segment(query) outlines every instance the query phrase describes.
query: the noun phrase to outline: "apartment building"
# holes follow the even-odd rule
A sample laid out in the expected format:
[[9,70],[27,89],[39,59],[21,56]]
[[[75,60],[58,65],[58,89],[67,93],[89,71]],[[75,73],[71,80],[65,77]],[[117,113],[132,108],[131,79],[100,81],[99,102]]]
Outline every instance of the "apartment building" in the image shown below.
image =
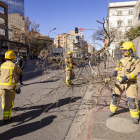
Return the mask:
[[57,36],[56,37],[56,47],[60,47],[67,48],[73,52],[73,56],[76,57],[80,57],[80,56],[82,52],[82,50],[77,47],[76,48],[76,44],[75,46],[74,43],[78,43],[79,42],[80,47],[81,47],[85,46],[83,45],[84,41],[84,37],[82,33],[78,32],[80,33],[76,34],[74,33],[76,32],[71,30],[70,33],[64,33]]
[[91,44],[89,44],[88,47],[88,53],[89,53],[93,54],[95,50],[94,46]]
[[138,0],[134,8],[134,12],[133,19],[134,25],[133,23],[134,27],[140,26],[140,0]]
[[67,48],[67,36],[70,34],[68,33],[65,33],[61,34],[57,36],[56,37],[56,47],[60,47]]
[[128,31],[132,26],[133,28],[134,22],[133,24],[133,19],[134,15],[133,17],[134,8],[137,2],[138,1],[129,1],[125,2],[118,2],[110,3],[109,8],[108,6],[108,11],[106,25],[105,24],[107,31],[108,29],[108,23],[109,25],[109,31],[112,32],[114,31],[116,35],[115,39],[111,44],[109,48],[111,50],[109,50],[112,55],[114,54],[114,49],[119,46],[119,41],[124,38],[123,37],[126,31]]

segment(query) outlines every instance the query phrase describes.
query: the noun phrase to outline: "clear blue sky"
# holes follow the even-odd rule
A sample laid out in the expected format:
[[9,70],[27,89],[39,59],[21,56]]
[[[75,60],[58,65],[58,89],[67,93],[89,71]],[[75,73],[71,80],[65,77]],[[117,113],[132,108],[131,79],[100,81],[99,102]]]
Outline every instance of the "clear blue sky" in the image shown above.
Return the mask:
[[[97,20],[102,21],[103,21],[103,16],[106,20],[107,11],[108,7],[108,0],[25,0],[25,17],[29,16],[30,20],[40,24],[40,33],[47,35],[50,30],[54,28],[59,28],[65,33],[69,33],[71,29],[72,30],[75,30],[75,26],[76,27],[87,29],[97,29],[97,27],[101,25],[95,21]],[[90,37],[93,33],[93,31],[83,31],[84,36],[86,41],[90,41],[87,43],[93,43],[92,38]],[[51,32],[50,35],[51,37],[55,38],[56,36],[57,35],[52,32],[58,33],[56,34],[61,34],[61,30],[57,29],[56,30]],[[114,2],[129,1],[129,0],[110,0],[110,2]],[[130,0],[132,1],[134,1],[135,0]]]

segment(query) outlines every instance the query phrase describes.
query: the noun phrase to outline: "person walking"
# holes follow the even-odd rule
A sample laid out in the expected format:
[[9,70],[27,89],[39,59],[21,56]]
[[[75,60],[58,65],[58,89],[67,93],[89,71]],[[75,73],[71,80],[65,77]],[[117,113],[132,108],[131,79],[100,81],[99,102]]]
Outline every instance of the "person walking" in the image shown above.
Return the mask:
[[2,105],[3,115],[4,124],[6,125],[6,124],[10,123],[11,119],[12,121],[11,115],[12,109],[14,105],[15,94],[16,90],[14,89],[16,89],[17,81],[17,75],[22,74],[23,72],[18,66],[14,64],[13,60],[15,59],[15,55],[13,51],[9,50],[5,53],[5,56],[6,62],[4,62],[1,66],[1,70],[0,87],[1,104]]
[[[21,53],[18,52],[16,58],[15,64],[18,64],[20,69],[23,71],[24,71],[24,69],[26,65],[26,64],[21,54]],[[24,74],[20,75],[19,76],[20,85],[23,85],[22,81],[23,75]]]
[[138,124],[139,122],[139,114],[138,97],[138,93],[137,76],[139,75],[140,71],[140,59],[139,59],[136,57],[132,56],[133,52],[135,52],[134,44],[133,43],[128,41],[128,42],[123,43],[121,47],[120,48],[123,52],[123,58],[119,61],[118,62],[117,66],[114,71],[113,76],[117,77],[117,82],[116,80],[115,88],[113,93],[111,102],[110,107],[110,111],[108,115],[110,117],[111,117],[116,113],[121,97],[122,93],[125,91],[126,91],[127,99],[129,104],[130,114],[132,118],[132,122],[135,124]]

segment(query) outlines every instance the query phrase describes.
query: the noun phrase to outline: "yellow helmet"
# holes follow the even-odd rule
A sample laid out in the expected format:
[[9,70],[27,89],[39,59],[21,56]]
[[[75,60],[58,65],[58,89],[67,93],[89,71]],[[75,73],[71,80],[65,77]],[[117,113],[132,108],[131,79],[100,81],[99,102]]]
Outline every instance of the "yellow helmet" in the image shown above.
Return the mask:
[[68,51],[67,54],[70,55],[73,53],[70,51]]
[[135,52],[134,44],[132,42],[128,41],[124,43],[123,43],[121,47],[120,48],[120,49],[125,50],[127,50],[128,54],[126,55],[133,54],[131,53]]
[[8,50],[5,54],[5,59],[7,59],[14,60],[16,56],[14,52],[10,50]]

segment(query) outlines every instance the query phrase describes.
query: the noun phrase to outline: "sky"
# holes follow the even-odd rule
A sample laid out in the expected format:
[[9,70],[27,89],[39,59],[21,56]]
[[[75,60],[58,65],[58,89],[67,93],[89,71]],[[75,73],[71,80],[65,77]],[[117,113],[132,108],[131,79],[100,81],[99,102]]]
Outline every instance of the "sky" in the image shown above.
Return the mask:
[[[49,31],[53,29],[54,28],[58,28],[49,34],[49,36],[55,39],[56,35],[58,34],[65,33],[69,33],[71,29],[72,30],[75,30],[75,27],[77,27],[85,29],[98,29],[98,27],[102,25],[95,21],[97,20],[103,22],[103,18],[105,18],[106,20],[108,5],[108,0],[24,0],[25,2],[25,17],[29,16],[30,21],[34,21],[39,24],[40,24],[40,32],[41,34],[48,35]],[[89,43],[87,44],[92,44],[94,43],[91,37],[94,31],[92,30],[85,30],[83,31],[84,39]],[[110,2],[135,1],[138,1],[136,0],[110,0]]]

